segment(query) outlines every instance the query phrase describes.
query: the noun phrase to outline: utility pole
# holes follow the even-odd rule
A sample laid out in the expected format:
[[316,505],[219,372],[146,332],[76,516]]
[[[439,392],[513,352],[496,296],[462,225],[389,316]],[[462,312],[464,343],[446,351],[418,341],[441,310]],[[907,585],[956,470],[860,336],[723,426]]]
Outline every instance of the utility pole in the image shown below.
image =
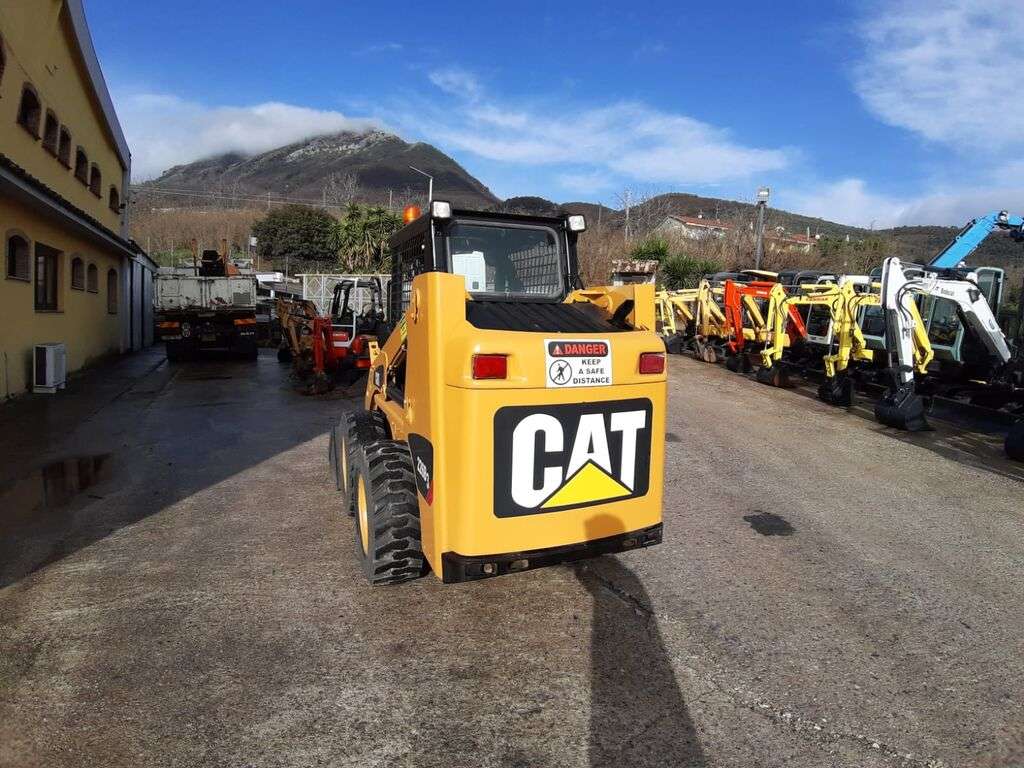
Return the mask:
[[625,238],[628,243],[630,240],[630,214],[631,194],[631,190],[627,189],[624,193],[625,223]]
[[763,244],[765,220],[765,211],[770,195],[770,189],[767,187],[760,187],[757,193],[757,206],[758,214],[756,238],[755,253],[755,269],[760,269],[763,256]]

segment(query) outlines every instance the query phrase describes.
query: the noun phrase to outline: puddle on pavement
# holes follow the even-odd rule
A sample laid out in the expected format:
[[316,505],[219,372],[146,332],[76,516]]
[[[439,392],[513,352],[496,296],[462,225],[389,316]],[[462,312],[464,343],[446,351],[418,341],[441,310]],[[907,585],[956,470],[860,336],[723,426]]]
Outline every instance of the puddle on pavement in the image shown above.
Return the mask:
[[110,453],[90,456],[78,457],[53,462],[0,489],[0,509],[4,514],[0,515],[0,525],[9,512],[17,516],[25,513],[57,510],[68,505],[77,497],[86,493],[109,475],[110,463]]
[[755,514],[746,515],[742,518],[759,534],[765,536],[789,536],[796,532],[791,524],[781,516],[771,513],[754,510]]

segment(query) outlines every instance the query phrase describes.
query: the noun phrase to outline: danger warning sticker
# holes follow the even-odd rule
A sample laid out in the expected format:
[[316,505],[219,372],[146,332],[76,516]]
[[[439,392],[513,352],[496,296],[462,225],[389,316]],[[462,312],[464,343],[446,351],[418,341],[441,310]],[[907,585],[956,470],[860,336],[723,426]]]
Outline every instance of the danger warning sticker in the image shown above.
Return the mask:
[[612,367],[610,342],[606,340],[550,340],[545,340],[546,368],[546,387],[553,388],[607,386],[612,385]]

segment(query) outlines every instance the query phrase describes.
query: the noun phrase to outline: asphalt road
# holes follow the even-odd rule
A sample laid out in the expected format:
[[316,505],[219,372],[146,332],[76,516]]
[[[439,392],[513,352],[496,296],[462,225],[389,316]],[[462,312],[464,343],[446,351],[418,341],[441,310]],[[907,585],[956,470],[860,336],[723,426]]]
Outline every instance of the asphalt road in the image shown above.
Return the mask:
[[399,587],[371,589],[361,581],[353,555],[353,528],[330,485],[325,460],[328,427],[349,403],[339,396],[313,400],[292,393],[272,355],[253,363],[216,361],[171,368],[156,361],[93,406],[84,392],[78,410],[31,419],[0,415],[10,439],[0,452],[0,589],[0,765],[7,766],[723,766],[1010,766],[1024,764],[1024,469],[1002,460],[993,439],[947,429],[907,438],[878,428],[863,409],[840,412],[798,391],[778,391],[689,359],[672,358],[664,544],[651,550],[465,585],[443,586],[432,577]]

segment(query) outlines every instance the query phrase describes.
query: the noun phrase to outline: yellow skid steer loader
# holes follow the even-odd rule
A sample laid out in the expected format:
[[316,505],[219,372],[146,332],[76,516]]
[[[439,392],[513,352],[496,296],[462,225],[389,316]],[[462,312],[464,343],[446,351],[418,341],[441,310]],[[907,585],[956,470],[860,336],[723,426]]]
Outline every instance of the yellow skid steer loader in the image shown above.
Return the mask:
[[575,241],[586,225],[582,216],[538,217],[454,210],[449,203],[434,200],[428,210],[390,238],[392,273],[389,317],[397,322],[382,346],[371,345],[371,364],[363,411],[347,413],[335,431],[331,459],[346,505],[355,518],[355,551],[371,584],[394,583],[418,577],[429,569],[446,583],[473,580],[657,544],[662,538],[661,515],[666,391],[665,346],[655,331],[654,286],[644,285],[583,289],[579,279]]

